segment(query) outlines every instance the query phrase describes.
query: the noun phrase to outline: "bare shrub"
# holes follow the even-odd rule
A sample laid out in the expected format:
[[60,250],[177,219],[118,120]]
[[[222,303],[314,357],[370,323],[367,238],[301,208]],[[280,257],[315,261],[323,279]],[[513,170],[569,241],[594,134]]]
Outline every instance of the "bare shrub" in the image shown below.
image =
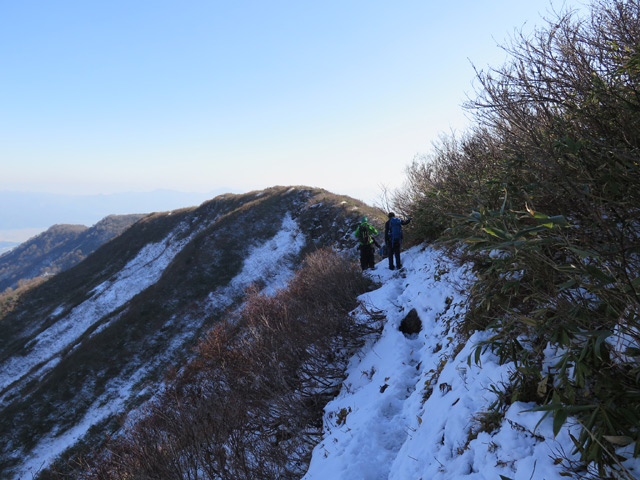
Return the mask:
[[356,307],[356,296],[367,288],[367,283],[356,266],[332,250],[322,250],[309,255],[288,288],[271,297],[254,290],[248,292],[245,305],[237,319],[216,325],[198,346],[196,359],[167,381],[167,388],[157,399],[149,404],[134,425],[120,436],[110,441],[105,451],[88,462],[82,473],[83,478],[110,479],[118,478],[211,479],[299,478],[306,471],[311,451],[321,433],[323,405],[337,393],[344,374],[345,362],[366,336],[376,331],[373,327],[356,323],[348,313]]
[[405,187],[393,194],[392,203],[395,209],[405,216],[412,216],[414,221],[406,227],[413,242],[437,240],[453,223],[452,214],[466,213],[471,209],[478,208],[483,205],[496,205],[500,200],[503,190],[500,176],[503,170],[500,159],[501,154],[500,145],[487,129],[478,129],[460,137],[450,136],[443,136],[428,156],[415,158],[411,165],[407,168]]

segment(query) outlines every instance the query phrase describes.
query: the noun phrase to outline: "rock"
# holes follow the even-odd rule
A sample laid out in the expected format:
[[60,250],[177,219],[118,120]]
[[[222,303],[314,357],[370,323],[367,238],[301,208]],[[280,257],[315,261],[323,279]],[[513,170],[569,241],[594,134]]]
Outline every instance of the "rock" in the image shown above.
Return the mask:
[[420,332],[422,328],[422,323],[415,308],[414,310],[413,308],[401,322],[399,329],[405,336],[408,336],[416,334]]

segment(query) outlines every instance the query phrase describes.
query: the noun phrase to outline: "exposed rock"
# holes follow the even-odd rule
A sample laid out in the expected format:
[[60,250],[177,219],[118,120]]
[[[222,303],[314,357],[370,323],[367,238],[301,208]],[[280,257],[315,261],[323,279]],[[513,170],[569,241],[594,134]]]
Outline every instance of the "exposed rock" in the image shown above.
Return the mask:
[[402,321],[400,325],[399,330],[406,336],[414,335],[420,332],[422,328],[422,323],[417,313],[416,309],[412,309]]

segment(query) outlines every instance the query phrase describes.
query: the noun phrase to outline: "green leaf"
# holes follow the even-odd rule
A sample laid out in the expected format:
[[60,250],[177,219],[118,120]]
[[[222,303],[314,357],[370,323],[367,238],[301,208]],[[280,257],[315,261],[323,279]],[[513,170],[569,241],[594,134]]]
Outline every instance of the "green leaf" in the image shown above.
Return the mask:
[[524,316],[522,315],[517,317],[517,320],[524,324],[533,327],[537,327],[541,323],[537,320],[530,317]]
[[537,394],[540,398],[544,398],[548,391],[549,378],[548,374],[547,376],[543,377],[539,383],[538,382],[537,390]]
[[584,454],[584,449],[581,443],[575,436],[570,433],[569,434],[569,435],[574,444],[574,445],[576,448],[574,451],[574,453],[578,453],[579,452],[583,454]]
[[588,265],[586,268],[587,272],[600,281],[607,284],[612,283],[616,280],[604,272],[600,269],[592,265]]
[[593,257],[598,257],[597,253],[585,250],[579,249],[575,247],[568,247],[569,250],[578,255],[582,258]]
[[506,232],[497,228],[488,227],[484,227],[483,230],[487,233],[498,238],[505,240],[509,238],[506,233]]
[[495,248],[496,249],[501,250],[505,249],[509,247],[513,247],[517,249],[519,247],[526,244],[527,242],[523,240],[508,240],[510,241],[503,242],[497,245],[490,245],[491,248]]
[[596,408],[595,407],[591,415],[585,424],[585,428],[588,430],[592,429],[597,419],[598,409]]
[[553,430],[554,436],[557,436],[562,426],[565,422],[569,413],[565,408],[561,408],[554,411]]
[[539,225],[541,226],[529,227],[524,229],[517,232],[514,236],[514,238],[518,238],[523,237],[528,234],[530,235],[534,235],[540,232],[546,231],[550,228],[544,225]]
[[574,413],[586,411],[596,409],[597,405],[593,404],[590,404],[586,405],[569,405],[562,408],[566,409],[568,413]]
[[472,236],[464,239],[464,242],[467,243],[475,243],[486,242],[486,238],[484,237],[476,236]]
[[517,292],[520,285],[520,280],[511,280],[513,281],[509,281],[505,282],[501,289],[501,293],[505,293],[513,289]]
[[601,348],[603,343],[606,339],[607,338],[612,335],[612,332],[606,331],[601,331],[597,336],[595,341],[594,350],[596,355],[598,359],[602,359],[601,352]]
[[500,214],[504,214],[505,209],[507,202],[508,196],[505,188],[505,195],[503,203],[500,210]]
[[481,357],[482,351],[481,347],[477,347],[475,351],[475,358],[474,360],[476,365],[480,365],[481,363]]
[[549,218],[550,221],[555,225],[563,226],[567,226],[570,224],[569,223],[563,215],[557,215]]
[[558,291],[560,292],[572,287],[576,285],[577,283],[578,282],[574,279],[571,279],[567,281],[558,286]]

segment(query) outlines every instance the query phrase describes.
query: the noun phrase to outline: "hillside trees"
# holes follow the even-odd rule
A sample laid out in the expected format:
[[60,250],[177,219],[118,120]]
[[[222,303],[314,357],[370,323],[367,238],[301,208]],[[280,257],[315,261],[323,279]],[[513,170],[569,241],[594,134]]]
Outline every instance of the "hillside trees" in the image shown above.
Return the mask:
[[102,245],[119,235],[144,216],[139,214],[130,215],[109,215],[91,227],[79,225],[54,225],[44,232],[24,242],[0,258],[0,292],[9,288],[16,289],[20,280],[27,280],[39,277],[50,277],[68,269],[79,263]]
[[617,464],[616,447],[635,441],[635,457],[640,454],[640,85],[640,1],[596,0],[591,5],[589,18],[582,19],[573,14],[560,14],[530,36],[520,35],[506,48],[511,60],[500,68],[478,73],[479,95],[467,105],[476,120],[471,130],[462,137],[444,139],[428,159],[416,160],[408,170],[407,187],[395,196],[396,208],[410,211],[414,218],[412,233],[417,240],[447,239],[467,242],[463,254],[475,259],[479,279],[472,292],[467,329],[493,328],[497,334],[481,348],[492,348],[504,362],[516,362],[510,386],[503,394],[502,405],[516,400],[537,401],[553,414],[557,430],[571,414],[581,423],[581,436],[574,441],[583,463],[573,471],[596,469],[601,478],[625,474]]

